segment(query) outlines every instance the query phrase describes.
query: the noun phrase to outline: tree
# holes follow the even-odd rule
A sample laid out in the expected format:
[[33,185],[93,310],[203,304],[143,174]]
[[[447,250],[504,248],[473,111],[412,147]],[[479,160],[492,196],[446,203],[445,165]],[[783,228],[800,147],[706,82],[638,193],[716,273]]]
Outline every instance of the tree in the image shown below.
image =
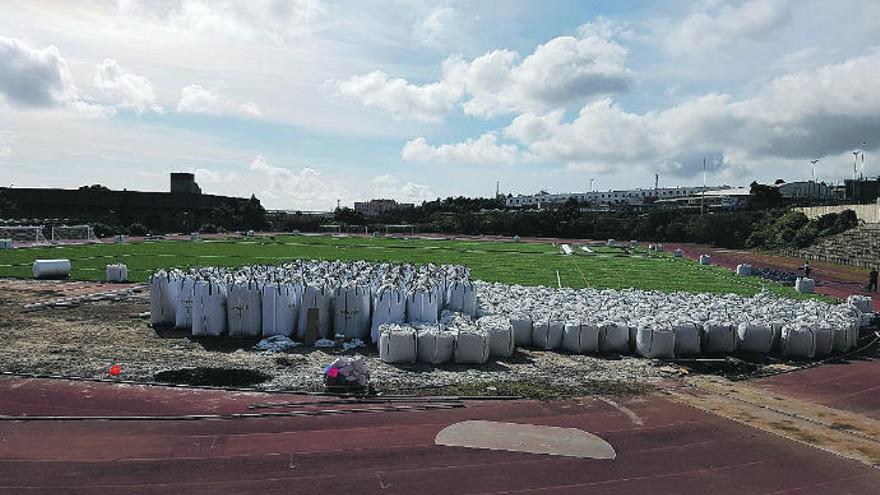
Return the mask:
[[365,219],[363,214],[348,207],[334,209],[334,221],[341,224],[354,225],[365,225]]

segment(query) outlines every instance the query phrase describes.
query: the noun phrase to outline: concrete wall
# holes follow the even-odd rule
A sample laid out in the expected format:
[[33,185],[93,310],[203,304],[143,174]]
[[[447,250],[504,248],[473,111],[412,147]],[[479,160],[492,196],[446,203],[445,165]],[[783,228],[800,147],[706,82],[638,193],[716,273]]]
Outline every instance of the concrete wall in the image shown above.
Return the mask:
[[846,210],[853,210],[859,219],[867,223],[880,223],[880,199],[875,204],[860,204],[844,205],[828,206],[800,207],[795,209],[804,213],[807,217],[811,219],[830,213],[839,213]]

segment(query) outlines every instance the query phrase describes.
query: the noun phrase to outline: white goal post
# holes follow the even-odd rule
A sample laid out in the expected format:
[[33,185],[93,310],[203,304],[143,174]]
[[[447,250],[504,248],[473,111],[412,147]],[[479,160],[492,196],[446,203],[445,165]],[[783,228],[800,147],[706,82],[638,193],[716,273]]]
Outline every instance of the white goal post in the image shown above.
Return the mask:
[[15,241],[19,241],[37,243],[47,243],[47,240],[44,235],[44,227],[28,225],[29,226],[0,226],[0,239],[9,239]]
[[75,241],[96,242],[97,238],[95,237],[93,227],[86,224],[80,225],[67,225],[53,226],[51,230],[51,242],[55,243],[61,241]]
[[416,226],[412,224],[385,224],[385,234],[388,235],[397,233],[405,235],[409,230],[409,235],[414,237],[415,235]]
[[321,234],[333,233],[332,234],[341,234],[341,226],[338,224],[323,224],[319,226]]

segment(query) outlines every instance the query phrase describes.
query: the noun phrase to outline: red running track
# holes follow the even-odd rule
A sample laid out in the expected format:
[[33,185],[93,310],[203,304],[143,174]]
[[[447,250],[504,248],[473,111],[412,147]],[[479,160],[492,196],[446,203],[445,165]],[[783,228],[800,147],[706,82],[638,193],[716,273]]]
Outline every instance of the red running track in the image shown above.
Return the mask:
[[[727,494],[789,493],[810,494],[845,493],[870,494],[880,485],[880,472],[856,462],[847,460],[654,396],[609,402],[593,399],[552,402],[523,401],[470,403],[466,408],[454,410],[290,418],[184,421],[0,421],[0,493],[256,493],[443,494],[589,494],[702,493]],[[315,399],[291,396],[0,377],[0,414],[66,414],[111,415],[246,412],[249,403]],[[616,460],[594,460],[437,446],[432,441],[441,428],[468,418],[580,428],[601,436],[617,450]]]

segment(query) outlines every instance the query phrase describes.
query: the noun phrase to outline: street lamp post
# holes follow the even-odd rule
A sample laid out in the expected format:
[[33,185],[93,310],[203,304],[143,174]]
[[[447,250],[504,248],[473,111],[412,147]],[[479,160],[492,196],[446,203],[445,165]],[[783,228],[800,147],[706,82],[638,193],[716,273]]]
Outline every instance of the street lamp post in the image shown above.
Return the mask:
[[819,161],[818,159],[810,160],[811,166],[811,171],[810,194],[810,201],[812,206],[813,196],[812,192],[815,184],[818,194],[820,190],[815,182],[815,169],[816,165]]

